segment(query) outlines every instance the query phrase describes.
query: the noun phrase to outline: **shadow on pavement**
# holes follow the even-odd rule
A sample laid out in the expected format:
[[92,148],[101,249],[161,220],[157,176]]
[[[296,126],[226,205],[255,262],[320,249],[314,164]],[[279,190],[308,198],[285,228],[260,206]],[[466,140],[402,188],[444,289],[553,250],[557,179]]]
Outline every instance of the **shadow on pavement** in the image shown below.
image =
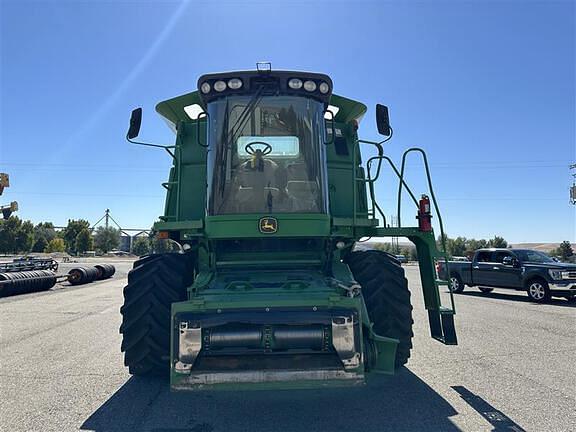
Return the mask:
[[366,387],[296,391],[204,392],[171,393],[166,379],[147,379],[132,377],[82,424],[81,429],[99,432],[111,431],[190,432],[283,431],[360,431],[364,432],[389,430],[398,431],[460,431],[448,418],[457,414],[451,405],[423,381],[404,367],[394,376],[373,376]]
[[511,419],[491,405],[479,396],[471,392],[465,386],[451,386],[461,397],[465,401],[487,421],[493,426],[492,432],[503,432],[507,431],[522,432],[527,432]]
[[458,296],[481,297],[498,299],[510,301],[514,301],[526,303],[530,303],[536,305],[552,305],[564,307],[576,307],[576,303],[569,303],[565,298],[553,298],[546,303],[537,303],[528,298],[525,292],[518,291],[514,291],[514,293],[508,294],[499,292],[483,293],[479,291],[468,291],[475,288],[471,288],[460,293],[455,294],[455,299]]

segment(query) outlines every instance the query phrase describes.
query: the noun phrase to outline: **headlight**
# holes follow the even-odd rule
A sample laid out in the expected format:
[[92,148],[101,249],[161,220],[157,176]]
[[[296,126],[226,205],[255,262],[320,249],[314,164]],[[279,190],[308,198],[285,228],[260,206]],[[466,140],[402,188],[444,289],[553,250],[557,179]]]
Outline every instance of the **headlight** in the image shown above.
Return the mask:
[[236,90],[241,88],[243,84],[241,80],[237,78],[233,78],[228,81],[228,87],[233,90]]
[[204,82],[201,86],[201,88],[200,88],[202,93],[206,94],[210,92],[211,88],[210,84],[208,82]]
[[329,85],[327,83],[323,82],[319,85],[319,89],[322,94],[324,94],[328,93],[329,89]]
[[301,79],[295,78],[294,78],[289,80],[288,85],[291,89],[293,89],[297,90],[301,88],[303,84]]
[[307,80],[309,81],[305,81],[303,86],[306,91],[312,92],[316,90],[317,86],[315,82],[313,81]]
[[223,81],[216,81],[214,84],[214,88],[217,92],[221,92],[225,90],[227,86],[225,82]]
[[559,280],[562,279],[562,272],[558,270],[548,270],[550,277],[555,280]]

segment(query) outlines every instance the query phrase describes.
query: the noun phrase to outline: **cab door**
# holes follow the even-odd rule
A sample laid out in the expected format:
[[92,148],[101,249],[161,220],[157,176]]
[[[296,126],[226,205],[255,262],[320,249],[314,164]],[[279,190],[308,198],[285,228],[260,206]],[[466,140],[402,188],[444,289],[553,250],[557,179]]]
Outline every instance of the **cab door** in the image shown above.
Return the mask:
[[[497,251],[493,253],[494,269],[494,279],[497,283],[497,286],[513,288],[521,287],[521,270],[520,266],[515,266],[511,263],[515,261],[518,262],[517,258],[512,252],[504,251]],[[508,264],[504,264],[505,260],[508,256]]]
[[474,285],[478,285],[493,286],[493,281],[494,277],[492,273],[493,271],[493,265],[496,264],[492,262],[492,251],[480,251],[475,255],[475,260],[472,264],[472,277]]

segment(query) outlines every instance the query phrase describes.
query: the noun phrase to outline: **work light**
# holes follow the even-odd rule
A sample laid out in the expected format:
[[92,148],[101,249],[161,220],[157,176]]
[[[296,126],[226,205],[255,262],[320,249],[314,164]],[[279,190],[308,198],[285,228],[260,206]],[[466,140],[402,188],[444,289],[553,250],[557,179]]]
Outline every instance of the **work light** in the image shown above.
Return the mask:
[[319,89],[322,94],[324,94],[328,93],[329,89],[329,85],[327,83],[323,82],[319,85]]
[[205,82],[201,85],[201,89],[202,93],[206,94],[210,92],[211,88],[210,84],[208,82]]
[[228,81],[228,87],[233,90],[236,90],[241,88],[243,84],[241,80],[237,78],[233,78]]
[[214,90],[218,91],[216,92],[221,92],[225,90],[227,86],[227,84],[223,81],[219,80],[214,83]]
[[311,92],[315,91],[317,87],[316,83],[314,81],[308,80],[309,81],[305,81],[303,86],[306,91]]
[[293,89],[297,90],[301,88],[303,84],[301,79],[295,78],[294,78],[289,80],[288,85],[291,89]]

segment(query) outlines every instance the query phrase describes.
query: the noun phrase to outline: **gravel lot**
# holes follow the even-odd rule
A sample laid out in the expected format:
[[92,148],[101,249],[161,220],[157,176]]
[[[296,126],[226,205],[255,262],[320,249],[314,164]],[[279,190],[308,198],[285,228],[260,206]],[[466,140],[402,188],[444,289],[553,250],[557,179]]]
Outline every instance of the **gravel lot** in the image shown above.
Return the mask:
[[[0,299],[0,389],[3,401],[0,405],[0,430],[7,431],[152,431],[158,432],[303,431],[576,431],[576,308],[561,299],[545,306],[529,302],[524,293],[500,291],[485,296],[473,288],[456,297],[459,346],[447,347],[430,339],[416,266],[406,266],[415,310],[415,348],[408,366],[392,377],[376,376],[366,387],[351,389],[271,392],[171,393],[166,380],[131,378],[123,366],[118,329],[123,285],[132,261],[124,259],[91,259],[90,262],[109,262],[117,265],[114,279],[72,288],[65,283],[48,292]],[[71,265],[63,264],[60,269],[65,273]]]

